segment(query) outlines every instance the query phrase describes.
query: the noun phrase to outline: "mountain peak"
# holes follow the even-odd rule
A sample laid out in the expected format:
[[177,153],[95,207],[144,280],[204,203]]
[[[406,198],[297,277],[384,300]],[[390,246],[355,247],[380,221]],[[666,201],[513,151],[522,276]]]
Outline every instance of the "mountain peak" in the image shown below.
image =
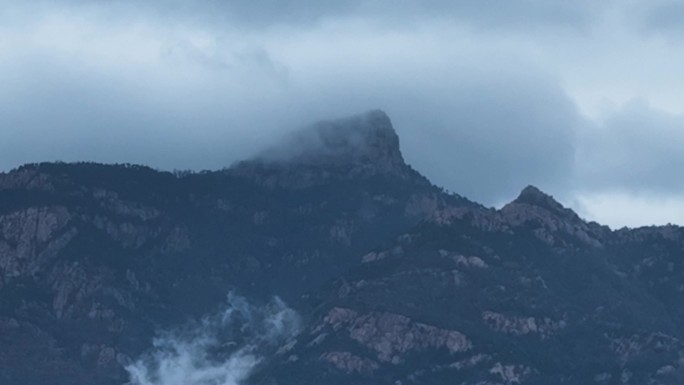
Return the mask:
[[269,163],[273,162],[302,163],[320,165],[340,164],[371,163],[377,167],[390,168],[403,165],[404,161],[399,146],[399,139],[387,114],[381,110],[372,110],[365,113],[341,119],[322,121],[302,130],[296,132],[279,145],[263,153],[258,159]]
[[515,225],[520,225],[532,223],[538,227],[535,235],[548,244],[563,244],[569,239],[574,239],[585,244],[597,247],[601,246],[602,233],[586,223],[572,210],[563,206],[550,195],[543,192],[536,187],[530,185],[523,189],[516,199],[499,210],[509,223]]
[[350,117],[332,120],[321,121],[291,134],[277,145],[263,152],[253,159],[241,162],[228,169],[229,173],[255,178],[269,185],[278,185],[293,188],[305,187],[333,177],[351,178],[360,176],[393,175],[404,177],[414,177],[419,175],[407,166],[400,151],[399,138],[393,127],[390,119],[384,111],[376,109]]
[[566,209],[550,195],[545,193],[538,188],[532,185],[529,185],[524,188],[516,199],[512,203],[532,205],[554,211],[562,210]]
[[263,152],[253,159],[238,163],[227,170],[231,174],[254,179],[265,185],[299,189],[333,179],[365,178],[380,175],[390,175],[402,178],[413,178],[422,184],[429,183],[405,163],[400,149],[399,138],[393,127],[391,120],[384,111],[375,109],[360,114],[340,119],[321,121],[291,134],[278,144]]
[[546,193],[533,185],[529,185],[524,188],[515,200],[505,206],[504,210],[510,211],[511,208],[516,207],[535,207],[533,208],[541,209],[561,218],[570,219],[578,221],[582,221],[574,211],[564,206],[556,200],[553,196]]
[[[552,215],[552,216],[575,222],[583,222],[579,216],[572,210],[564,206],[556,200],[550,195],[531,185],[527,185],[521,192],[516,199],[504,206],[501,211],[508,215],[521,216],[518,214],[535,212],[540,213],[545,212]],[[525,218],[527,215],[523,215]]]

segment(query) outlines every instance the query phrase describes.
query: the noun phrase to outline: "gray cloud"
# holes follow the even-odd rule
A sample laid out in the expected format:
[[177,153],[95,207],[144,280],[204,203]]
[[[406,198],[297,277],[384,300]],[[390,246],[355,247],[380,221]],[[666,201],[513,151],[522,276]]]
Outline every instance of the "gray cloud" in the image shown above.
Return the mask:
[[[22,88],[29,80],[15,79],[11,101],[0,118],[5,136],[0,160],[8,167],[35,160],[76,160],[87,159],[108,162],[141,162],[164,168],[218,168],[248,156],[292,129],[318,118],[322,119],[353,114],[375,106],[384,108],[395,121],[408,160],[438,183],[470,196],[490,201],[512,194],[521,186],[532,181],[551,184],[567,171],[572,161],[573,126],[577,118],[571,102],[556,84],[520,70],[504,75],[492,71],[468,70],[445,79],[426,74],[407,79],[374,77],[329,82],[320,90],[320,84],[284,86],[277,80],[250,90],[255,95],[232,93],[241,84],[228,82],[229,91],[222,88],[222,70],[204,70],[204,59],[190,68],[208,72],[206,81],[176,84],[137,74],[128,80],[79,67],[68,69],[74,63],[45,67],[35,62],[22,63],[32,81],[42,77],[39,88]],[[264,70],[247,76],[251,80],[272,72],[269,64]]]
[[[473,1],[418,0],[326,2],[307,0],[275,1],[172,0],[161,2],[60,0],[32,2],[5,1],[0,7],[0,170],[28,162],[56,160],[146,163],[162,169],[216,169],[253,155],[293,131],[318,119],[336,118],[382,107],[393,119],[407,160],[438,184],[490,205],[512,198],[525,184],[534,183],[557,196],[635,190],[675,194],[684,189],[666,170],[682,165],[676,149],[681,147],[681,88],[678,83],[679,41],[669,38],[667,46],[647,32],[674,31],[678,25],[670,15],[678,13],[676,2],[510,1],[497,0]],[[649,103],[621,105],[636,96]]]
[[8,59],[0,62],[0,81],[3,85],[0,95],[0,128],[3,138],[0,144],[0,167],[7,169],[26,162],[57,160],[71,161],[84,160],[144,163],[163,168],[219,168],[260,149],[266,136],[273,134],[278,116],[265,116],[260,112],[277,110],[263,107],[269,103],[267,94],[279,88],[284,76],[262,52],[245,50],[208,56],[184,46],[182,41],[164,43],[154,57],[152,64],[131,65],[125,60],[121,63],[91,56],[79,57],[78,53],[48,57],[30,50],[19,60]]
[[[500,53],[482,52],[462,37],[416,53],[404,50],[404,43],[415,44],[426,38],[381,33],[371,41],[375,28],[356,32],[361,36],[341,37],[342,48],[328,47],[328,41],[305,29],[301,36],[284,42],[303,52],[293,54],[273,37],[260,38],[253,42],[235,44],[232,38],[245,36],[219,30],[189,36],[151,24],[140,31],[141,36],[127,36],[128,28],[108,27],[113,36],[105,36],[113,46],[103,58],[97,47],[85,47],[85,53],[72,50],[71,45],[88,44],[90,34],[101,34],[100,28],[84,23],[81,30],[67,30],[66,36],[55,43],[67,47],[45,58],[40,48],[29,47],[22,61],[6,64],[4,94],[11,101],[0,121],[6,132],[2,160],[6,168],[23,162],[54,159],[140,162],[163,168],[218,168],[250,155],[295,128],[315,120],[344,116],[380,106],[392,116],[402,137],[407,158],[439,183],[482,200],[500,199],[531,180],[544,181],[568,168],[573,108],[554,80],[528,70],[524,60],[513,58],[504,72],[496,66],[481,65]],[[563,143],[548,145],[550,152],[538,145],[551,133],[563,138]],[[329,56],[341,53],[341,59],[357,65],[345,69],[345,62],[329,63]],[[490,176],[483,181],[471,167],[476,163]],[[78,15],[66,20],[47,20],[47,25],[64,23],[83,20]],[[460,41],[472,46],[456,47],[450,54],[440,51]],[[367,47],[356,45],[358,38],[369,42]],[[563,116],[563,124],[555,124],[553,116]],[[542,165],[533,165],[540,158],[550,158]],[[434,146],[427,157],[425,147]]]
[[408,157],[435,182],[467,196],[489,203],[498,203],[513,196],[525,185],[533,183],[548,189],[557,190],[566,185],[573,168],[575,145],[575,131],[582,120],[573,103],[557,84],[529,73],[520,72],[515,74],[487,74],[482,78],[465,79],[449,88],[448,92],[429,95],[422,94],[395,113],[401,123],[400,130],[405,126],[404,147]]
[[657,0],[644,4],[639,4],[634,11],[640,16],[634,17],[645,31],[680,36],[684,29],[684,23],[681,22],[684,20],[684,4],[678,1],[668,0]]
[[604,190],[620,190],[638,193],[654,193],[677,194],[684,190],[684,181],[679,175],[679,171],[684,169],[684,116],[657,110],[640,100],[635,100],[613,112],[599,125],[584,132],[579,148],[577,169],[578,177],[586,188]]
[[313,0],[262,0],[258,1],[240,0],[225,1],[219,0],[176,0],[154,1],[142,3],[134,0],[107,1],[95,0],[46,0],[34,2],[33,11],[58,7],[75,7],[114,17],[123,16],[130,18],[140,14],[174,20],[209,22],[219,24],[228,23],[240,26],[261,28],[273,25],[311,26],[323,20],[348,17],[365,18],[386,22],[399,22],[420,21],[426,18],[436,18],[454,21],[481,28],[529,30],[545,26],[553,28],[583,28],[590,24],[611,5],[606,2],[599,3],[587,0],[579,0],[571,2],[532,0],[509,1],[501,0],[353,0],[341,2],[324,2]]

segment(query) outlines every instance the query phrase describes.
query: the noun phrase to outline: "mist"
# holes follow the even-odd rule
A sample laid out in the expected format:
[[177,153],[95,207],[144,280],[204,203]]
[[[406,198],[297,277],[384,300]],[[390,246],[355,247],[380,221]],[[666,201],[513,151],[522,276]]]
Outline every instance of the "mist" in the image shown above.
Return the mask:
[[299,316],[277,297],[267,304],[259,305],[252,304],[245,298],[232,293],[228,297],[226,306],[220,311],[216,313],[167,331],[160,332],[154,340],[152,350],[125,367],[130,379],[127,385],[241,385],[265,357],[286,341],[296,336],[300,326]]

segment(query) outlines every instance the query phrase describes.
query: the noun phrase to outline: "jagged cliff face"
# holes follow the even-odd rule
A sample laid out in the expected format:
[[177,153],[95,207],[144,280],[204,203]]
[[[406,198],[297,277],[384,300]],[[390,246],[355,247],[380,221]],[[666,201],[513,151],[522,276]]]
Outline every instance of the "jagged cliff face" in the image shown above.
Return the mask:
[[126,380],[122,365],[148,348],[154,332],[215,309],[231,289],[255,299],[279,294],[302,314],[305,323],[297,340],[280,349],[251,379],[252,383],[311,384],[415,384],[422,383],[501,384],[675,384],[683,382],[684,292],[684,230],[675,226],[616,231],[585,221],[533,186],[526,188],[516,200],[497,211],[442,192],[404,162],[396,133],[384,112],[374,111],[357,117],[321,123],[295,135],[289,144],[269,150],[262,156],[218,172],[174,176],[138,166],[109,166],[90,164],[45,164],[25,166],[0,177],[0,383],[9,385],[52,384],[123,384]]

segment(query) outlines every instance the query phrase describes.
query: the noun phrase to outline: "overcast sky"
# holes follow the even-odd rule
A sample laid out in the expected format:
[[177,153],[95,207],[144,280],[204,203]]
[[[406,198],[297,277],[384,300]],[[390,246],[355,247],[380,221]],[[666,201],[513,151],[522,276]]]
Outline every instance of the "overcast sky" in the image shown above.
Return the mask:
[[83,160],[142,163],[163,169],[217,169],[256,153],[293,129],[326,118],[336,118],[380,107],[390,115],[400,136],[406,160],[437,184],[488,205],[499,205],[514,198],[525,185],[534,183],[586,217],[615,227],[684,222],[684,11],[684,2],[660,0],[472,0],[352,0],[348,1],[294,0],[204,0],[108,1],[70,0],[33,1],[4,0],[0,2],[0,170],[8,170],[26,162]]

